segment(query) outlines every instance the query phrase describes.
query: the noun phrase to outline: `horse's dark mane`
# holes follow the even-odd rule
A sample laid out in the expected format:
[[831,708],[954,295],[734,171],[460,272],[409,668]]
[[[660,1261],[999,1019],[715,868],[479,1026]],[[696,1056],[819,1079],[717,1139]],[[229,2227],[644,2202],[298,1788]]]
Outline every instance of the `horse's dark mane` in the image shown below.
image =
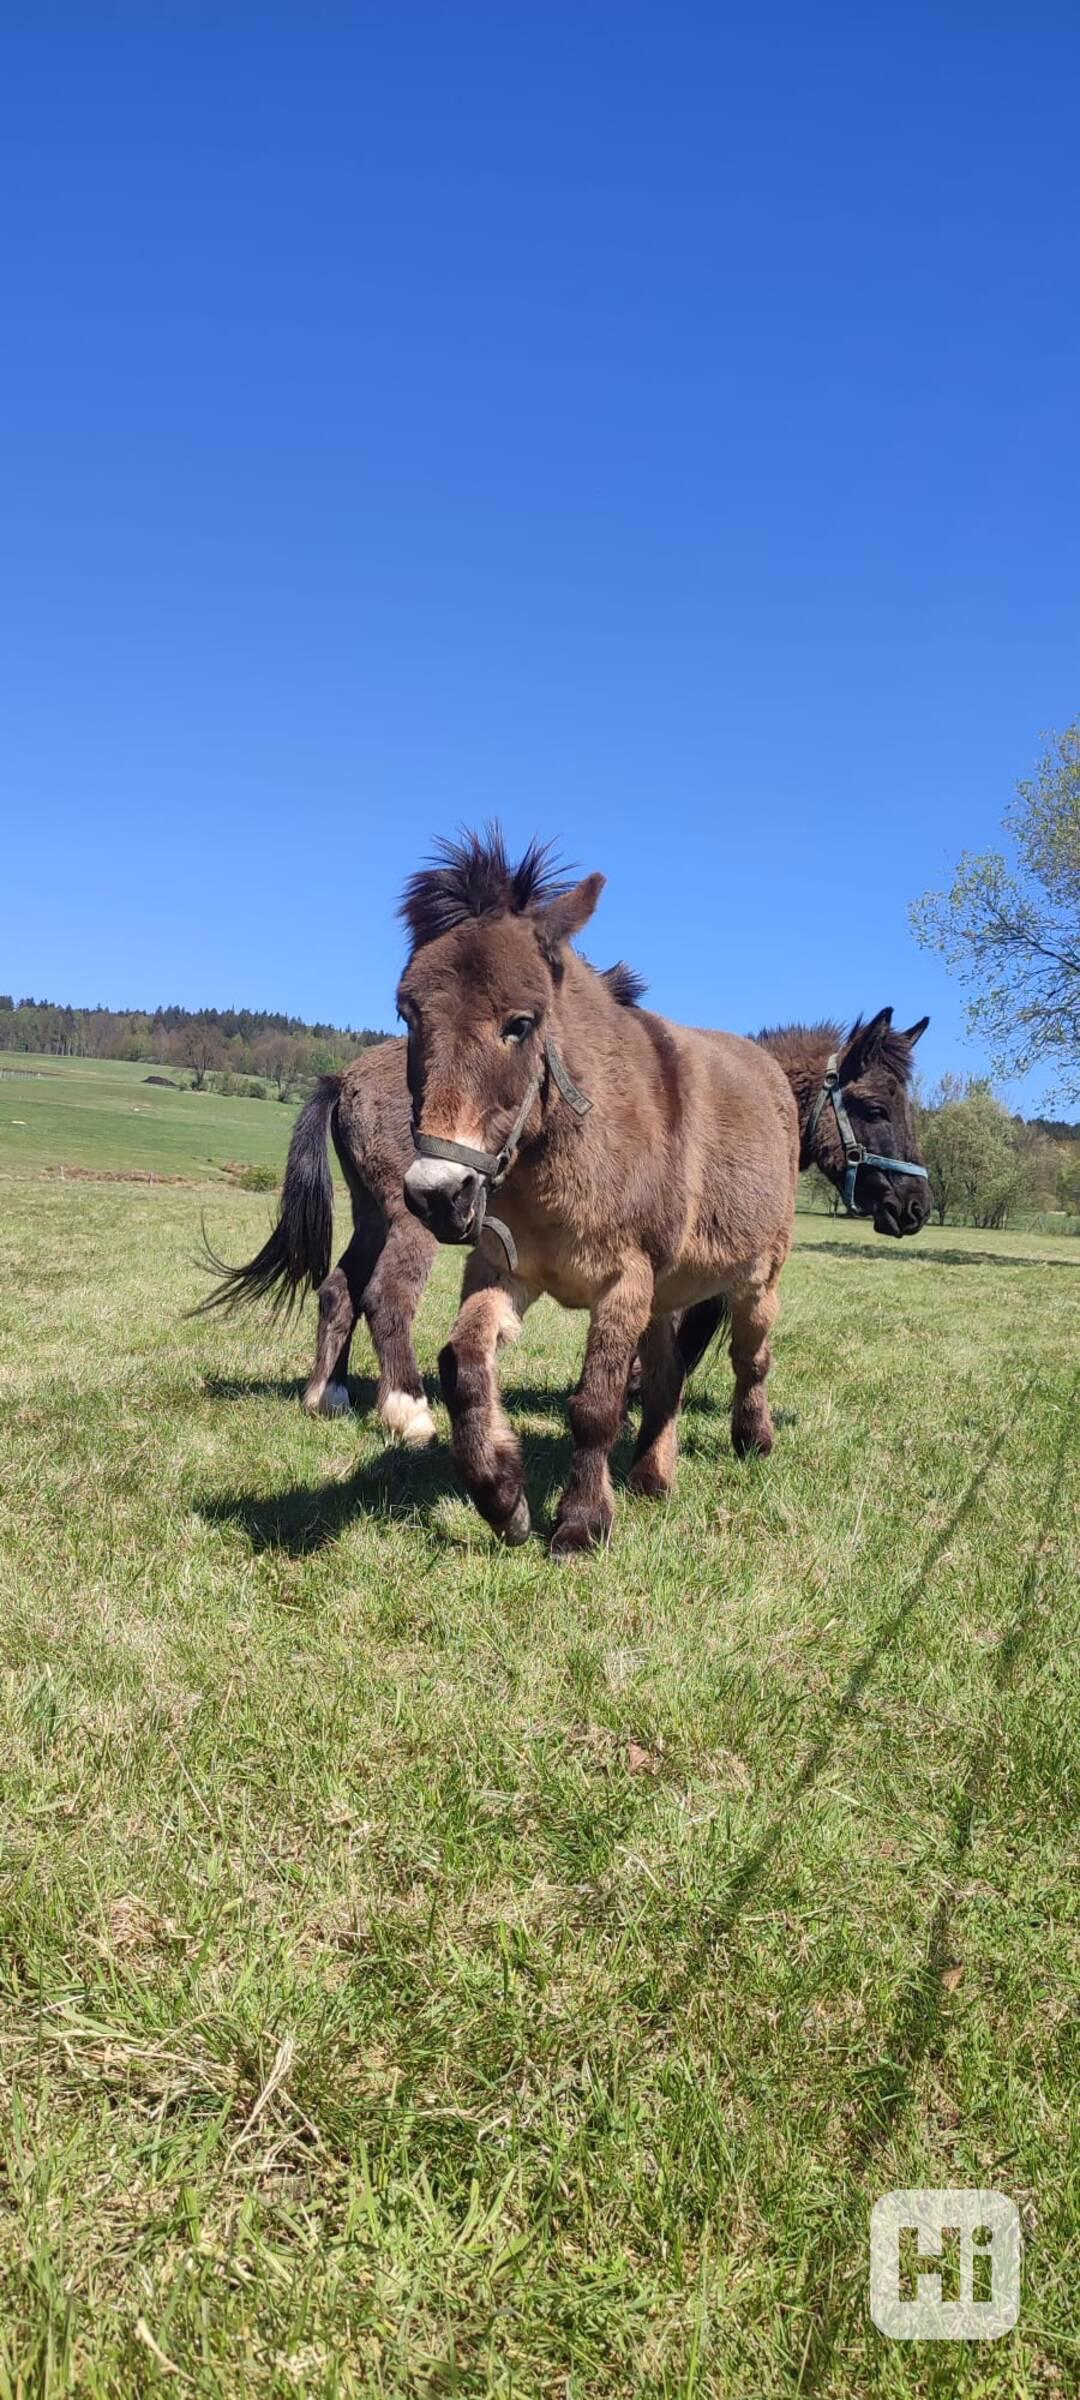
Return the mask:
[[[822,1050],[827,1054],[841,1052],[852,1044],[863,1029],[865,1021],[860,1015],[846,1032],[837,1021],[824,1020],[811,1024],[795,1023],[763,1029],[753,1037],[761,1046],[775,1053],[783,1051],[789,1059],[804,1053],[808,1063]],[[912,1072],[912,1048],[903,1033],[891,1027],[882,1034],[879,1061],[905,1086],[909,1084]]]
[[458,841],[440,841],[430,862],[407,880],[399,912],[409,931],[413,953],[471,919],[491,914],[523,914],[540,909],[568,887],[550,843],[531,842],[517,866],[510,865],[501,828],[496,824],[487,826],[484,836],[465,830]]
[[846,1038],[841,1026],[836,1021],[823,1020],[812,1023],[793,1022],[778,1026],[762,1028],[751,1037],[761,1046],[771,1050],[775,1047],[801,1046],[816,1049],[824,1043],[830,1051],[842,1047]]
[[637,1006],[647,990],[647,985],[644,979],[625,962],[620,960],[603,972],[603,978],[612,996],[621,1007],[630,1008]]

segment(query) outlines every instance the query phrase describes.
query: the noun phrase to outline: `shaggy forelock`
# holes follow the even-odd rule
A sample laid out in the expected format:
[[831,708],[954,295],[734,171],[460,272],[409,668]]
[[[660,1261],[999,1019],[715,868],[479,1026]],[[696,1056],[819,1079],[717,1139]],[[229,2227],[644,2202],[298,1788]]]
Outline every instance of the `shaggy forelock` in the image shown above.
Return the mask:
[[457,841],[440,841],[431,860],[408,879],[399,910],[408,930],[413,953],[471,919],[498,914],[522,915],[539,910],[569,887],[549,844],[532,841],[516,866],[510,865],[501,828],[497,824],[486,827],[484,835],[465,831]]

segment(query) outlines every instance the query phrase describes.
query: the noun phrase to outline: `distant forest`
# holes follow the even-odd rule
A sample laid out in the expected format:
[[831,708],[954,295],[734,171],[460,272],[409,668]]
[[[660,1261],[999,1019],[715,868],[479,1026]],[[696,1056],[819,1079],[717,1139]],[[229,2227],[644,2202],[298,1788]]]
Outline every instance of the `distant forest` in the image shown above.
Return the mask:
[[362,1049],[388,1037],[372,1028],[342,1028],[269,1011],[210,1008],[194,1011],[171,1005],[147,1011],[65,1006],[48,1001],[0,995],[0,1051],[147,1062],[172,1080],[242,1096],[292,1098],[310,1077],[345,1065]]

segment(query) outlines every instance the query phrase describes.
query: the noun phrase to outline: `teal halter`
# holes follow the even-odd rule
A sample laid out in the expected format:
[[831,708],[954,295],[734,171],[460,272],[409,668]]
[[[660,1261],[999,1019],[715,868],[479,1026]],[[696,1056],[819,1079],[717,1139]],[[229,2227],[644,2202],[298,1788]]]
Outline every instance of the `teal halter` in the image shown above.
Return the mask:
[[845,1158],[845,1171],[842,1193],[845,1209],[850,1216],[871,1216],[874,1211],[858,1208],[855,1197],[859,1167],[870,1166],[928,1181],[928,1171],[924,1165],[868,1151],[856,1138],[844,1101],[837,1054],[833,1052],[828,1059],[822,1086],[815,1100],[807,1126],[805,1145],[808,1154],[820,1119],[826,1104],[831,1102]]

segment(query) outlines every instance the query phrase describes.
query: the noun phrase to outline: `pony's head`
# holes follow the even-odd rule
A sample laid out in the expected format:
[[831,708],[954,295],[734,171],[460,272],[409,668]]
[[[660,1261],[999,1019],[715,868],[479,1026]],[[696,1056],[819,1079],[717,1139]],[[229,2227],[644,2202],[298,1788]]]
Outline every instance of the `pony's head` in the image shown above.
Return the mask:
[[568,887],[546,848],[532,843],[517,866],[511,866],[498,827],[440,846],[436,859],[409,879],[400,910],[410,936],[410,956],[398,988],[397,1006],[408,1032],[408,1079],[415,1131],[424,1147],[404,1178],[407,1206],[443,1241],[467,1241],[475,1229],[487,1189],[504,1174],[518,1145],[541,1132],[543,1094],[551,1059],[551,1023],[565,969],[565,946],[591,918],[604,884],[599,873]]
[[[913,1048],[930,1022],[926,1016],[903,1032],[892,1027],[892,1009],[884,1009],[866,1024],[856,1021],[838,1051],[836,1092],[819,1095],[813,1149],[815,1161],[858,1214],[872,1217],[876,1231],[895,1237],[918,1232],[931,1215],[926,1177],[906,1170],[925,1167],[918,1147],[910,1090]],[[865,1156],[855,1164],[847,1140],[847,1127]]]

